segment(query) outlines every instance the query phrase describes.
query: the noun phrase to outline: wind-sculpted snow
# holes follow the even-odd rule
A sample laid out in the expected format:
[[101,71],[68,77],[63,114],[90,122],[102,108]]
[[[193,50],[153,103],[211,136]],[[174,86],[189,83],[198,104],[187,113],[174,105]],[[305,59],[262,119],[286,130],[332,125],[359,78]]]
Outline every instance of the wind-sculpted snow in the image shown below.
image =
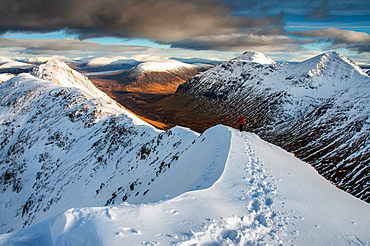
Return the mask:
[[[0,244],[77,245],[234,245],[368,245],[370,241],[368,234],[370,227],[368,219],[370,212],[369,205],[336,188],[316,173],[312,167],[279,148],[263,141],[253,134],[244,133],[222,126],[216,126],[206,131],[199,141],[189,148],[201,150],[186,157],[191,163],[191,156],[200,161],[190,170],[194,176],[209,177],[213,180],[205,187],[185,192],[171,199],[167,199],[153,203],[135,204],[124,203],[119,205],[102,207],[72,208],[36,225],[20,231],[9,234],[0,235]],[[187,168],[179,165],[176,174],[179,179],[187,175]],[[208,172],[214,168],[222,168],[221,174],[214,175]],[[175,180],[169,169],[167,176]]]
[[[172,98],[173,102],[180,101],[184,104],[191,105],[191,110],[194,115],[201,115],[212,120],[229,124],[239,115],[245,115],[247,122],[247,130],[254,131],[266,140],[274,143],[294,153],[300,158],[312,164],[327,178],[338,185],[343,189],[360,198],[369,201],[370,193],[369,161],[370,155],[370,89],[370,78],[356,65],[347,58],[336,52],[329,52],[300,63],[284,64],[264,64],[237,58],[216,67],[196,76],[181,86]],[[171,97],[166,103],[171,103]],[[247,53],[247,58],[251,55]]]
[[[195,133],[185,128],[177,127],[165,132],[157,130],[120,107],[103,93],[98,90],[85,78],[64,68],[62,63],[49,62],[40,67],[38,76],[46,80],[40,80],[28,74],[21,74],[0,85],[0,147],[0,188],[0,204],[1,216],[0,229],[2,233],[27,227],[51,216],[73,207],[112,205],[126,201],[136,203],[143,201],[159,201],[169,195],[176,196],[187,190],[210,186],[223,170],[206,166],[206,170],[217,175],[208,181],[200,182],[201,177],[192,176],[191,169],[199,163],[196,159],[189,164],[182,156],[186,150],[194,156],[195,150],[189,147],[203,140]],[[182,166],[182,171],[189,169],[185,179],[177,179],[175,172],[170,179],[181,183],[181,187],[175,187],[166,178],[162,178],[162,174],[176,169],[178,165]],[[221,155],[215,162],[223,162],[226,157]],[[73,76],[74,80],[69,77],[62,77],[67,74]],[[162,183],[169,186],[163,190]]]

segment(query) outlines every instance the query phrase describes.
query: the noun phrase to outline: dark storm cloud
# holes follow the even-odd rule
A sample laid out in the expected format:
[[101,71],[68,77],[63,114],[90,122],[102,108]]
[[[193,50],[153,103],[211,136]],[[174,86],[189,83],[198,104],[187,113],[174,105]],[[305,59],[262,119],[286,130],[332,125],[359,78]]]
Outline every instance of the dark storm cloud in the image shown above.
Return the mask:
[[335,49],[338,48],[346,48],[350,50],[355,51],[359,53],[365,52],[369,52],[370,40],[370,35],[366,33],[348,30],[343,30],[335,28],[328,28],[324,29],[320,29],[305,31],[301,31],[293,32],[290,34],[300,37],[306,37],[315,38],[323,42],[328,42],[330,47]]
[[48,53],[55,54],[67,54],[80,53],[86,51],[91,51],[105,53],[110,53],[117,54],[121,53],[144,52],[148,52],[154,49],[147,47],[143,46],[123,45],[104,45],[94,42],[85,40],[85,41],[76,40],[68,38],[64,39],[54,40],[56,39],[12,39],[0,38],[0,48],[15,48],[22,53],[35,55]]
[[110,36],[126,38],[145,38],[164,43],[168,43],[198,36],[232,33],[246,28],[282,25],[281,16],[269,16],[258,18],[252,18],[245,16],[236,16],[231,14],[235,9],[220,0],[91,0],[87,1],[83,0],[2,0],[0,10],[0,31],[4,33],[8,31],[30,31],[46,32],[64,29],[68,33],[78,34],[81,39],[88,38]]

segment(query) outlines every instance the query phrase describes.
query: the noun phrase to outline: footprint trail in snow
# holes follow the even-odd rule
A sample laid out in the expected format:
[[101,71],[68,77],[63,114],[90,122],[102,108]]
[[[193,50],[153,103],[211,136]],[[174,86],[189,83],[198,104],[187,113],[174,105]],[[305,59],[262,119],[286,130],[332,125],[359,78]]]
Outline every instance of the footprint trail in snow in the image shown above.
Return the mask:
[[[248,134],[240,133],[239,137],[244,141],[244,148],[245,158],[240,163],[235,165],[232,177],[228,178],[236,178],[235,174],[239,171],[238,179],[232,181],[230,186],[237,186],[238,189],[231,189],[241,191],[235,193],[232,199],[239,199],[244,204],[245,210],[237,209],[232,217],[222,217],[218,220],[214,220],[200,232],[194,233],[192,239],[178,245],[185,245],[215,243],[221,245],[257,245],[267,243],[279,244],[284,243],[280,238],[281,235],[285,235],[284,230],[286,229],[283,222],[285,219],[282,214],[274,211],[274,201],[277,197],[276,192],[278,188],[274,182],[274,178],[268,169],[267,164],[262,161],[261,156],[257,155],[251,143],[253,141]],[[222,179],[228,180],[226,176]],[[239,170],[243,170],[242,174]]]
[[168,170],[166,178],[156,191],[170,190],[185,182],[189,183],[188,190],[175,197],[152,203],[134,204],[124,203],[118,206],[75,208],[35,226],[12,234],[0,235],[0,245],[11,245],[7,242],[34,245],[40,238],[44,238],[44,245],[176,245],[180,246],[243,245],[370,245],[368,233],[370,226],[368,219],[370,215],[369,205],[356,199],[333,186],[323,178],[308,164],[298,160],[292,155],[275,146],[263,141],[256,135],[249,133],[241,133],[235,130],[221,126],[217,126],[204,133],[201,140],[189,148],[186,159],[179,165]]

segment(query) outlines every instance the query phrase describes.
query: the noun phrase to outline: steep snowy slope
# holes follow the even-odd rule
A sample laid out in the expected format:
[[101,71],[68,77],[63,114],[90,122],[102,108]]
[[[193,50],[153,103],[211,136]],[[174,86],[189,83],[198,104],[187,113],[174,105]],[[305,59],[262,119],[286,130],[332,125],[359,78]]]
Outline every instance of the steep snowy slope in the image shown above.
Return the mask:
[[[370,141],[370,89],[370,78],[356,65],[347,58],[336,52],[329,52],[300,63],[288,64],[261,64],[247,59],[256,55],[250,52],[198,75],[179,87],[174,95],[160,102],[161,105],[170,105],[169,109],[181,122],[181,115],[192,115],[194,119],[194,126],[199,128],[209,126],[209,122],[220,122],[224,124],[232,124],[237,116],[241,114],[247,116],[247,129],[257,132],[261,137],[295,153],[299,157],[314,165],[322,174],[345,190],[367,201],[370,199],[370,179],[369,175]],[[262,63],[268,63],[263,58]]]
[[[139,203],[135,205],[127,203],[113,206],[101,207],[72,208],[32,227],[13,233],[0,236],[0,244],[5,245],[35,244],[40,245],[188,245],[368,245],[370,241],[369,230],[370,205],[336,188],[318,174],[312,167],[279,148],[263,141],[252,133],[242,133],[224,126],[216,126],[206,131],[178,160],[182,163],[170,169],[158,179],[157,185],[162,189],[156,190],[162,192],[157,198],[169,192],[166,199],[155,203]],[[191,187],[183,187],[184,182],[192,183]]]
[[72,207],[101,206],[129,201],[133,202],[147,196],[148,201],[164,199],[155,195],[157,191],[151,191],[151,187],[160,176],[178,163],[183,152],[198,139],[197,134],[186,129],[176,128],[166,132],[159,131],[124,110],[103,93],[96,89],[86,78],[71,70],[59,61],[50,61],[40,67],[36,74],[44,81],[28,74],[21,74],[1,84],[0,89],[0,191],[0,232],[4,233],[26,227]]
[[49,82],[57,86],[68,87],[75,87],[91,95],[91,96],[101,98],[107,101],[112,101],[105,93],[103,93],[93,85],[89,79],[78,72],[72,69],[65,63],[59,60],[54,59],[48,61],[41,65],[31,73],[38,78]]

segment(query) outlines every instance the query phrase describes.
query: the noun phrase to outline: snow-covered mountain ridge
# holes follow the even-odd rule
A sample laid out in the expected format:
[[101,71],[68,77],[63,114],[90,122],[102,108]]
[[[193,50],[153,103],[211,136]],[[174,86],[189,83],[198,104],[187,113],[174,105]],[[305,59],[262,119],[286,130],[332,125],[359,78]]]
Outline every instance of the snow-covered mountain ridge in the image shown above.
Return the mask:
[[369,205],[337,189],[317,174],[310,166],[277,147],[263,141],[253,134],[242,133],[224,126],[216,126],[200,135],[186,128],[176,127],[164,132],[152,127],[117,105],[102,93],[92,88],[88,80],[71,71],[58,61],[51,61],[40,67],[36,74],[39,78],[29,74],[21,74],[0,85],[0,166],[1,170],[0,211],[0,233],[14,232],[0,235],[0,245],[32,244],[47,245],[203,245],[208,244],[229,245],[288,244],[299,245],[324,243],[365,245],[369,243]]
[[[347,58],[336,52],[329,52],[302,62],[289,64],[284,63],[264,64],[237,59],[221,64],[198,75],[181,85],[175,94],[166,100],[166,104],[175,106],[177,101],[188,105],[193,115],[197,117],[205,117],[218,122],[229,124],[234,121],[237,115],[245,115],[247,119],[247,128],[256,132],[264,139],[274,143],[294,153],[300,158],[312,164],[327,178],[345,190],[369,202],[370,192],[369,164],[370,150],[370,117],[370,78],[356,65]],[[247,53],[242,56],[254,56]]]
[[300,161],[290,154],[277,147],[262,141],[255,134],[240,133],[233,129],[222,126],[217,126],[208,130],[201,136],[202,140],[190,147],[188,153],[180,157],[184,162],[168,170],[159,183],[160,187],[157,191],[183,189],[177,186],[190,178],[195,182],[191,190],[176,197],[167,196],[164,200],[153,203],[122,204],[113,206],[99,207],[72,208],[24,230],[8,234],[0,235],[0,245],[15,244],[62,245],[208,245],[332,245],[367,245],[370,241],[368,234],[369,225],[370,206],[333,186],[314,171],[312,167]]
[[94,97],[102,98],[106,101],[112,101],[107,95],[95,87],[88,78],[84,76],[78,72],[70,68],[68,65],[61,61],[54,59],[48,61],[41,65],[36,69],[35,68],[32,74],[36,77],[40,79],[45,80],[57,86],[66,87],[74,87],[84,91]]
[[[38,70],[38,76],[47,80],[40,80],[29,74],[21,74],[0,85],[1,96],[0,100],[1,126],[0,140],[1,150],[0,156],[1,178],[1,211],[8,212],[1,214],[1,233],[18,230],[71,207],[106,205],[124,201],[133,201],[143,196],[161,199],[156,196],[157,192],[150,192],[150,185],[168,169],[177,162],[180,154],[196,140],[196,134],[180,127],[164,133],[155,129],[120,107],[103,93],[98,91],[86,78],[77,76],[58,62],[53,61],[47,63]],[[72,85],[69,75],[76,79]],[[178,132],[183,132],[181,139],[177,137]],[[70,87],[59,87],[65,85]]]

